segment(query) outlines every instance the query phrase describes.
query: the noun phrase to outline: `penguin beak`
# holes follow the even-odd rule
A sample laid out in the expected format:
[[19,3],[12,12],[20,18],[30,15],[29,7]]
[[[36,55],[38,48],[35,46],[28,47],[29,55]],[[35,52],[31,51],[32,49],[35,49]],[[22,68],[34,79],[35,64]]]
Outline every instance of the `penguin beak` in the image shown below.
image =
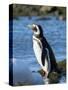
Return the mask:
[[36,31],[36,27],[34,25],[33,27],[33,23],[32,25],[26,25],[31,29],[33,30],[31,31]]
[[34,27],[31,25],[27,25],[28,28],[32,29]]

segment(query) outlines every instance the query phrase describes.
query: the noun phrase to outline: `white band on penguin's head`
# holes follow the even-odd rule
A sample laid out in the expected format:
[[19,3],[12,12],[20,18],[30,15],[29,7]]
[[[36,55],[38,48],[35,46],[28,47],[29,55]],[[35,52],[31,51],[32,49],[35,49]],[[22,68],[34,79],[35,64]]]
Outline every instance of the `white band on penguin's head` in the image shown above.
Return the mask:
[[36,27],[37,31],[34,31],[34,35],[36,35],[36,36],[40,34],[40,31],[38,26],[34,24],[33,23],[33,27]]

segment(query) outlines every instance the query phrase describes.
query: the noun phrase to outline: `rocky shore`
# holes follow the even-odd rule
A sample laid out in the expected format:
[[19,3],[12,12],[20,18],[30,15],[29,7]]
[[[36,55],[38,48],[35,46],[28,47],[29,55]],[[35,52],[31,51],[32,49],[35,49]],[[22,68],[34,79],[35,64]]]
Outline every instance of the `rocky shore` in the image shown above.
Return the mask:
[[[44,6],[40,5],[28,5],[16,4],[12,4],[14,5],[10,5],[9,11],[12,7],[13,9],[13,18],[17,19],[18,16],[30,16],[28,17],[35,16],[43,16],[41,17],[48,16],[52,16],[50,15],[54,16],[52,15],[59,17],[59,19],[63,20],[66,19],[66,7],[62,7],[52,6],[46,6],[42,5]],[[10,19],[12,18],[11,16]]]

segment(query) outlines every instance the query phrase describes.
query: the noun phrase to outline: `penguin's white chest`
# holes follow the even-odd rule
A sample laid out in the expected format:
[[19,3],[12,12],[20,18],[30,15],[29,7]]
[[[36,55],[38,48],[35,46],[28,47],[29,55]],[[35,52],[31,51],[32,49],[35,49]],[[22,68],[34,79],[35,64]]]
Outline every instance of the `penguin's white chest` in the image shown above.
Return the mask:
[[[36,58],[39,64],[41,65],[42,69],[49,72],[50,70],[50,61],[48,58],[48,61],[46,57],[45,57],[44,61],[45,59],[45,66],[42,65],[42,57],[41,59],[42,55],[42,51],[43,47],[41,41],[38,39],[34,37],[33,38],[33,48],[35,55]],[[49,56],[48,55],[48,51],[46,47],[47,57],[49,58]]]
[[42,50],[42,43],[40,42],[41,41],[35,38],[33,38],[33,48],[35,55],[35,56],[37,59],[38,63],[42,66],[41,60]]

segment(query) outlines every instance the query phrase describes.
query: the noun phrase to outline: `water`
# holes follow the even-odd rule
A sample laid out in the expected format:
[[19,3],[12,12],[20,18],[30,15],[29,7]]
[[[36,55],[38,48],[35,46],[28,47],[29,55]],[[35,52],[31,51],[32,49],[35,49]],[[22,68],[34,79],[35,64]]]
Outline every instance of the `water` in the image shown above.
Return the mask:
[[[33,17],[30,19],[27,17],[19,17],[19,20],[13,20],[13,59],[14,57],[16,64],[18,59],[19,63],[20,62],[22,61],[27,63],[25,64],[27,64],[29,69],[31,70],[29,71],[37,71],[41,68],[39,64],[38,64],[34,55],[33,49],[32,46],[32,31],[28,29],[30,28],[27,27],[28,24],[30,24],[34,23],[39,24],[41,25],[43,29],[44,35],[47,39],[49,43],[53,49],[53,51],[54,51],[57,62],[65,59],[66,57],[66,22],[64,21],[60,21],[62,20],[57,19],[54,17],[49,17],[52,19],[48,20],[37,20],[36,21],[37,17]],[[38,80],[36,79],[37,82],[35,83],[38,83],[38,81],[43,81],[39,78]],[[21,67],[22,69],[23,64],[19,66],[17,64],[17,67]],[[15,68],[15,70],[18,70],[18,68]],[[11,29],[10,30],[11,32]],[[15,63],[14,64],[15,66]]]

